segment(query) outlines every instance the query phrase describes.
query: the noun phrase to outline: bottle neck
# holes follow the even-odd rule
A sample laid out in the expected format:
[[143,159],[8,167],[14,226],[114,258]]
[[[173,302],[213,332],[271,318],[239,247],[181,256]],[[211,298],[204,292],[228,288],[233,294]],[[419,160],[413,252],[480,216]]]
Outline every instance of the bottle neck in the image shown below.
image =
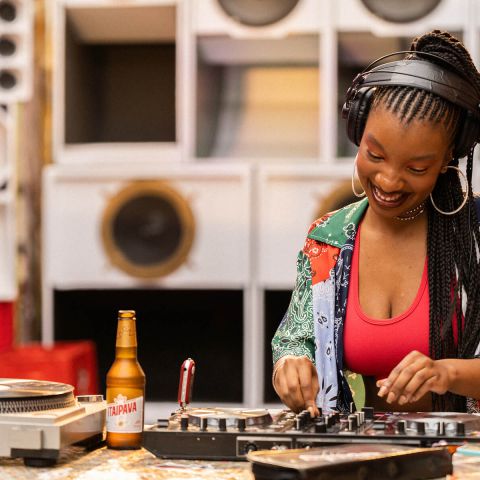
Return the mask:
[[137,354],[137,348],[136,325],[135,318],[119,318],[117,327],[116,348],[116,358],[136,358]]

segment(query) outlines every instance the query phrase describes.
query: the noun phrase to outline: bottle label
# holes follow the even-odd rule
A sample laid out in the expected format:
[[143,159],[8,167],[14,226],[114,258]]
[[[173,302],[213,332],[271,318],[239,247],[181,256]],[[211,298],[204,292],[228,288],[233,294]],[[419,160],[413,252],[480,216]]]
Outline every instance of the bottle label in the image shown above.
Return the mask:
[[138,433],[143,431],[142,418],[143,420],[143,396],[130,399],[120,393],[114,398],[114,402],[107,405],[106,427],[108,432],[119,433]]

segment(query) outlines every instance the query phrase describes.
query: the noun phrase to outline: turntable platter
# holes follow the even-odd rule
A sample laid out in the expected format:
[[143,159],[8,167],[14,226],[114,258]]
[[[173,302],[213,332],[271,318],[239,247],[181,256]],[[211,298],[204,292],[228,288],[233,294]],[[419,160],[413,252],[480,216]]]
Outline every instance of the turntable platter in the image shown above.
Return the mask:
[[223,408],[193,408],[186,411],[192,425],[200,426],[202,418],[206,418],[210,426],[217,424],[220,418],[225,418],[227,426],[233,426],[241,418],[245,419],[245,426],[267,426],[272,422],[272,418],[268,410],[262,409]]
[[73,394],[74,388],[73,386],[61,383],[42,381],[22,379],[0,378],[0,413],[17,413],[39,411],[70,407],[75,405],[75,399]]

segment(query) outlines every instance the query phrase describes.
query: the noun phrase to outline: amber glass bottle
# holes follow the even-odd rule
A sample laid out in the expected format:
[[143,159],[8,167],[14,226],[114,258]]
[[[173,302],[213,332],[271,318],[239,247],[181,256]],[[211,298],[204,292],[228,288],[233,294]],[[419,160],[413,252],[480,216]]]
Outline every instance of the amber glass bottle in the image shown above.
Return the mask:
[[108,448],[123,449],[137,449],[141,447],[143,430],[144,416],[145,375],[137,359],[137,343],[135,310],[119,310],[116,343],[116,357],[107,375],[106,399],[107,403],[107,435],[106,440]]

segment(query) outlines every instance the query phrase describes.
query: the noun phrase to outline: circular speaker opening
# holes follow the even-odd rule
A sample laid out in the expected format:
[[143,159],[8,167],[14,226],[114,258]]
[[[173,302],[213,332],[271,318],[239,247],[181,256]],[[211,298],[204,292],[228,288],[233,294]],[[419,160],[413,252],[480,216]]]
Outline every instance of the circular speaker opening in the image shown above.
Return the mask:
[[0,1],[0,19],[7,22],[12,22],[16,19],[17,13],[16,6],[10,1]]
[[284,18],[293,10],[300,0],[218,0],[219,4],[224,11],[237,22],[245,25],[259,27],[269,25],[277,22]]
[[[337,210],[345,206],[361,200],[353,194],[351,182],[350,180],[339,183],[320,203],[315,213],[315,217],[313,220],[320,218],[326,214]],[[357,192],[362,192],[363,188],[360,183],[356,180],[355,185]]]
[[16,50],[16,45],[14,41],[6,37],[0,37],[0,56],[10,56],[14,54]]
[[6,89],[6,90],[14,88],[17,83],[16,77],[13,73],[3,70],[5,71],[0,71],[0,88]]
[[367,9],[377,16],[390,22],[397,23],[403,23],[412,22],[420,19],[431,12],[440,4],[442,0],[404,0],[400,1],[396,0],[361,0]]
[[187,257],[193,242],[194,232],[194,221],[192,212],[188,203],[177,191],[162,182],[135,182],[126,187],[111,199],[105,209],[102,224],[102,234],[105,250],[112,263],[128,274],[136,277],[151,278],[159,277],[169,274],[183,264]]

